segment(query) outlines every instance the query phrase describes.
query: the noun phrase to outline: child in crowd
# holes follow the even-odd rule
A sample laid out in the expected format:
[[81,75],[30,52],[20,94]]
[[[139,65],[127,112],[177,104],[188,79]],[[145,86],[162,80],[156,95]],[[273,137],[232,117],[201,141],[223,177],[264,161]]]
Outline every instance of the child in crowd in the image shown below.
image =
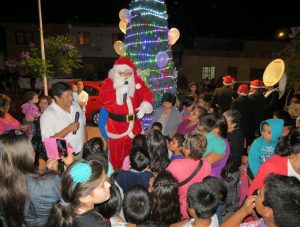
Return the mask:
[[107,201],[110,197],[110,183],[109,183],[101,162],[96,160],[92,160],[88,161],[79,161],[72,164],[67,168],[62,177],[61,182],[61,192],[62,196],[61,200],[54,205],[51,212],[47,225],[49,227],[57,227],[70,226],[85,227],[87,226],[100,227],[110,226],[109,224],[105,223],[102,216],[94,209],[95,205]]
[[[295,177],[284,176],[282,175],[270,174],[265,181],[265,185],[262,189],[258,191],[258,195],[248,197],[243,206],[235,213],[224,222],[220,227],[258,227],[265,226],[288,227],[295,227],[300,226],[300,181]],[[260,214],[262,218],[258,220],[246,223],[240,224],[247,215],[251,214],[254,208]]]
[[170,159],[173,154],[171,150],[170,149],[170,144],[172,140],[172,138],[171,137],[166,135],[167,136],[164,136],[168,150],[168,158]]
[[194,109],[195,105],[195,101],[193,96],[185,96],[181,101],[181,105],[182,109],[181,111],[182,119],[184,120],[188,118],[190,114]]
[[[135,185],[137,186],[132,187],[125,196],[123,202],[123,206],[124,216],[127,222],[133,224],[143,224],[147,222],[149,220],[151,212],[151,203],[149,193],[145,188],[139,185]],[[113,223],[112,226],[114,226]]]
[[78,104],[78,88],[76,84],[72,84],[71,88],[72,90],[73,100],[72,105],[74,105]]
[[123,218],[119,215],[121,211],[122,207],[122,196],[120,190],[118,186],[114,184],[112,184],[110,188],[110,199],[103,203],[95,205],[95,209],[108,221],[108,219],[112,226],[125,226],[126,223],[125,223]]
[[149,182],[150,178],[154,176],[152,172],[148,171],[147,172],[150,161],[149,155],[147,151],[142,147],[133,147],[131,150],[130,154],[130,158],[131,168],[127,171],[121,171],[116,174],[115,180],[117,183],[122,189],[124,194],[128,192],[131,187],[135,185],[142,185],[146,190],[149,186]]
[[159,122],[154,122],[151,126],[151,130],[157,130],[161,132],[162,132],[162,124]]
[[166,171],[161,171],[157,176],[150,184],[149,188],[152,205],[150,221],[157,224],[158,227],[160,224],[164,224],[169,225],[176,222],[180,220],[180,206],[178,192],[178,181],[174,178],[170,172]]
[[260,138],[255,139],[251,145],[248,158],[248,165],[249,163],[248,173],[250,177],[254,176],[255,177],[261,164],[267,160],[269,158],[274,155],[274,150],[282,133],[284,124],[284,121],[281,119],[269,119],[267,120],[262,122],[260,126],[261,134]]
[[104,150],[104,145],[103,140],[99,137],[94,137],[85,143],[83,147],[83,153],[82,158],[86,160],[97,159],[101,160],[103,162],[104,170],[105,170],[108,177],[109,177],[113,174],[114,170],[112,165],[109,161],[106,153]]
[[[143,147],[147,152],[147,145],[146,136],[142,134],[139,134],[135,136],[132,141],[132,148],[137,147]],[[124,158],[122,166],[122,170],[129,170],[131,167],[129,157],[129,155]]]
[[172,138],[172,139],[168,147],[168,149],[170,149],[172,153],[170,160],[171,161],[178,159],[183,159],[184,157],[183,153],[182,152],[184,140],[185,140],[183,135],[179,134],[175,134]]
[[36,92],[32,91],[29,91],[25,93],[24,97],[25,103],[21,106],[22,112],[25,115],[23,120],[23,124],[26,125],[30,125],[32,128],[32,133],[30,134],[29,135],[30,140],[35,134],[36,128],[35,130],[34,120],[35,120],[40,117],[41,114],[37,105],[36,105],[39,101],[38,95]]

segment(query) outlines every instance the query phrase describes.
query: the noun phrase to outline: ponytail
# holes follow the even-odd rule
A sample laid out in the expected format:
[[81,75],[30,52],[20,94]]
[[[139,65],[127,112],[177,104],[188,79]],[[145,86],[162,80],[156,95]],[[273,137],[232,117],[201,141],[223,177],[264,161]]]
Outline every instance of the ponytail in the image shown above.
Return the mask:
[[61,200],[56,203],[52,208],[51,213],[48,220],[47,227],[60,227],[58,226],[70,227],[75,226],[75,221],[76,215],[71,204],[66,202],[61,199]]

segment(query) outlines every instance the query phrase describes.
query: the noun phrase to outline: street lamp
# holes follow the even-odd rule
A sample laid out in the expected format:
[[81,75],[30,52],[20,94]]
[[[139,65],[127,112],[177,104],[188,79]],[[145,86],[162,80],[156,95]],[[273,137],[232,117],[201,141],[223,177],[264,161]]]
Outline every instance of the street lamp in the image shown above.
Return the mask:
[[48,96],[48,92],[47,79],[45,68],[46,67],[45,60],[45,50],[44,45],[43,28],[42,18],[41,5],[41,0],[38,0],[38,4],[39,20],[40,36],[41,52],[41,56],[44,69],[43,71],[44,71],[42,76],[43,76],[44,94],[46,96]]

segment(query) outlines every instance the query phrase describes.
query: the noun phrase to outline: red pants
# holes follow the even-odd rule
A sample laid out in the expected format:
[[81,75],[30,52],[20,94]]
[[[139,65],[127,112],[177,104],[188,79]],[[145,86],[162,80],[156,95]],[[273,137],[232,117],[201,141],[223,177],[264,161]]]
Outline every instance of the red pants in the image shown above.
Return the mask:
[[123,161],[126,156],[129,155],[131,148],[132,144],[132,140],[129,136],[125,136],[125,137],[118,139],[113,139],[109,138],[108,143],[109,141],[109,151],[110,157],[109,159],[111,163],[113,166],[114,170],[121,169],[122,167]]

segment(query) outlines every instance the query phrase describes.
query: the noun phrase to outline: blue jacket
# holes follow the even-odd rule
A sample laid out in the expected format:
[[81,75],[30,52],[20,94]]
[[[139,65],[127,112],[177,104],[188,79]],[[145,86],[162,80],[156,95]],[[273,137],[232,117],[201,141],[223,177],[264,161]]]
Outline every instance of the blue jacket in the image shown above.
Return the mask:
[[269,158],[274,155],[274,151],[280,137],[283,130],[284,125],[284,121],[280,119],[269,119],[260,123],[260,132],[262,131],[262,127],[264,123],[267,123],[270,127],[272,132],[272,136],[271,141],[265,141],[261,136],[254,140],[251,146],[248,158],[248,161],[249,167],[255,177],[261,164],[267,160]]

